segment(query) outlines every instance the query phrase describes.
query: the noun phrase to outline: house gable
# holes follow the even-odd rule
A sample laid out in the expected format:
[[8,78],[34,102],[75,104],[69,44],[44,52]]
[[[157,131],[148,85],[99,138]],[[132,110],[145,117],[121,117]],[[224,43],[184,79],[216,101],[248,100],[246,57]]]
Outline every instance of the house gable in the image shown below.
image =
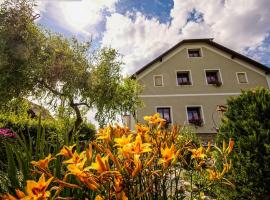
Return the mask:
[[190,39],[188,40],[184,40],[180,42],[171,48],[143,67],[131,76],[131,77],[139,79],[141,78],[147,73],[153,69],[159,66],[164,60],[168,59],[173,55],[179,51],[183,50],[183,45],[186,44],[192,45],[193,44],[197,45],[200,43],[204,43],[201,45],[203,45],[207,48],[214,50],[219,53],[228,58],[245,66],[248,66],[252,68],[258,72],[269,74],[270,74],[270,68],[260,63],[245,56],[225,47],[217,43],[213,42],[213,39]]

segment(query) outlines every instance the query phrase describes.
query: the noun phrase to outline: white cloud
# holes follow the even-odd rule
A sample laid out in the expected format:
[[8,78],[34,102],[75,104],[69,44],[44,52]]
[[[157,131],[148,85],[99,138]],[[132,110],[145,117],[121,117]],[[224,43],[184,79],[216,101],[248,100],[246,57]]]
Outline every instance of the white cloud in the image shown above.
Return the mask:
[[113,12],[115,8],[115,5],[118,0],[83,0],[79,1],[57,1],[59,2],[52,1],[44,3],[43,1],[39,1],[39,6],[43,12],[46,5],[45,11],[50,14],[53,19],[63,28],[75,34],[82,33],[86,35],[90,35],[95,36],[97,35],[95,27],[102,21],[103,17],[103,12],[105,9],[111,12]]
[[[255,48],[260,45],[270,30],[270,0],[237,0],[211,0],[207,1],[195,0],[186,1],[174,0],[174,6],[170,14],[172,19],[171,23],[164,24],[153,18],[151,19],[146,18],[142,13],[133,13],[132,20],[129,12],[125,15],[115,13],[107,18],[106,29],[102,41],[102,45],[112,47],[118,49],[120,53],[124,55],[125,68],[123,72],[133,72],[137,70],[156,56],[183,39],[192,38],[197,38],[214,37],[216,41],[229,47],[237,51],[243,52],[246,47]],[[203,14],[203,20],[201,23],[187,22],[188,13],[195,10]]]

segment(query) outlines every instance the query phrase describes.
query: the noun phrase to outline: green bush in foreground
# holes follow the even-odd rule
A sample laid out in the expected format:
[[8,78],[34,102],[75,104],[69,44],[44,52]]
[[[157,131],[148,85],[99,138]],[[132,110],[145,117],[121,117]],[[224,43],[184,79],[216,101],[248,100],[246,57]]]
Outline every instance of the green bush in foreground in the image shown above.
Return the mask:
[[238,97],[233,98],[228,101],[228,109],[217,137],[217,140],[220,144],[224,139],[233,138],[236,142],[236,146],[239,149],[233,153],[234,158],[233,165],[233,177],[235,177],[235,184],[236,188],[235,192],[228,192],[228,199],[270,199],[270,122],[270,89],[260,88],[241,92],[243,93]]

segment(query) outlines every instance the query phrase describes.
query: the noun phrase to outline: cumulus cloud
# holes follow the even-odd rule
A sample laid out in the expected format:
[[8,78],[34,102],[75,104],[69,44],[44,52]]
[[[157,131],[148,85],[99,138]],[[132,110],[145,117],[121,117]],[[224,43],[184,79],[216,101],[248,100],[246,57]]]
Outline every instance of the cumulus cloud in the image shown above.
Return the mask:
[[45,6],[46,13],[50,15],[51,18],[56,21],[58,25],[67,30],[75,34],[80,33],[91,36],[97,36],[96,28],[104,18],[103,14],[104,10],[111,12],[113,12],[115,8],[115,5],[118,0],[83,0],[79,1],[39,1],[38,5],[40,10],[43,11]]
[[[184,1],[174,0],[174,6],[170,13],[172,20],[167,23],[161,23],[155,18],[150,19],[144,16],[142,12],[122,14],[115,13],[108,17],[106,21],[106,29],[102,41],[102,45],[112,47],[118,49],[120,53],[124,55],[125,68],[123,72],[131,73],[137,70],[158,55],[181,40],[191,38],[197,38],[214,37],[216,41],[229,47],[235,50],[244,53],[245,48],[255,48],[260,46],[270,30],[270,11],[269,13],[270,4],[270,0],[240,0],[236,1],[232,0],[211,0],[207,1],[196,0]],[[194,13],[195,20],[188,20],[190,13],[195,11],[201,14]],[[201,17],[200,21],[197,17]]]

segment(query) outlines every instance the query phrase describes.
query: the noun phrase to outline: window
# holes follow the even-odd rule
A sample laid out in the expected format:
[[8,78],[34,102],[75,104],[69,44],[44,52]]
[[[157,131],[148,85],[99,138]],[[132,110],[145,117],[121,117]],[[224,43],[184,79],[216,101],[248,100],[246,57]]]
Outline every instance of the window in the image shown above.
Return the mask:
[[207,70],[205,71],[206,75],[207,83],[210,84],[217,85],[215,86],[220,86],[221,84],[219,73],[219,71],[217,70]]
[[170,107],[159,107],[158,109],[157,107],[157,112],[159,113],[161,118],[165,119],[167,123],[171,123],[172,122],[171,118],[171,114]]
[[248,83],[247,76],[245,72],[237,72],[237,76],[238,82],[239,84],[244,83]]
[[163,76],[161,75],[155,75],[154,78],[154,86],[163,86]]
[[187,112],[188,122],[191,124],[198,126],[202,126],[203,121],[202,118],[201,111],[201,107],[187,107]]
[[180,71],[182,72],[177,72],[177,84],[180,85],[191,85],[190,75],[189,71]]
[[191,57],[201,57],[201,53],[200,49],[188,49],[188,56]]

